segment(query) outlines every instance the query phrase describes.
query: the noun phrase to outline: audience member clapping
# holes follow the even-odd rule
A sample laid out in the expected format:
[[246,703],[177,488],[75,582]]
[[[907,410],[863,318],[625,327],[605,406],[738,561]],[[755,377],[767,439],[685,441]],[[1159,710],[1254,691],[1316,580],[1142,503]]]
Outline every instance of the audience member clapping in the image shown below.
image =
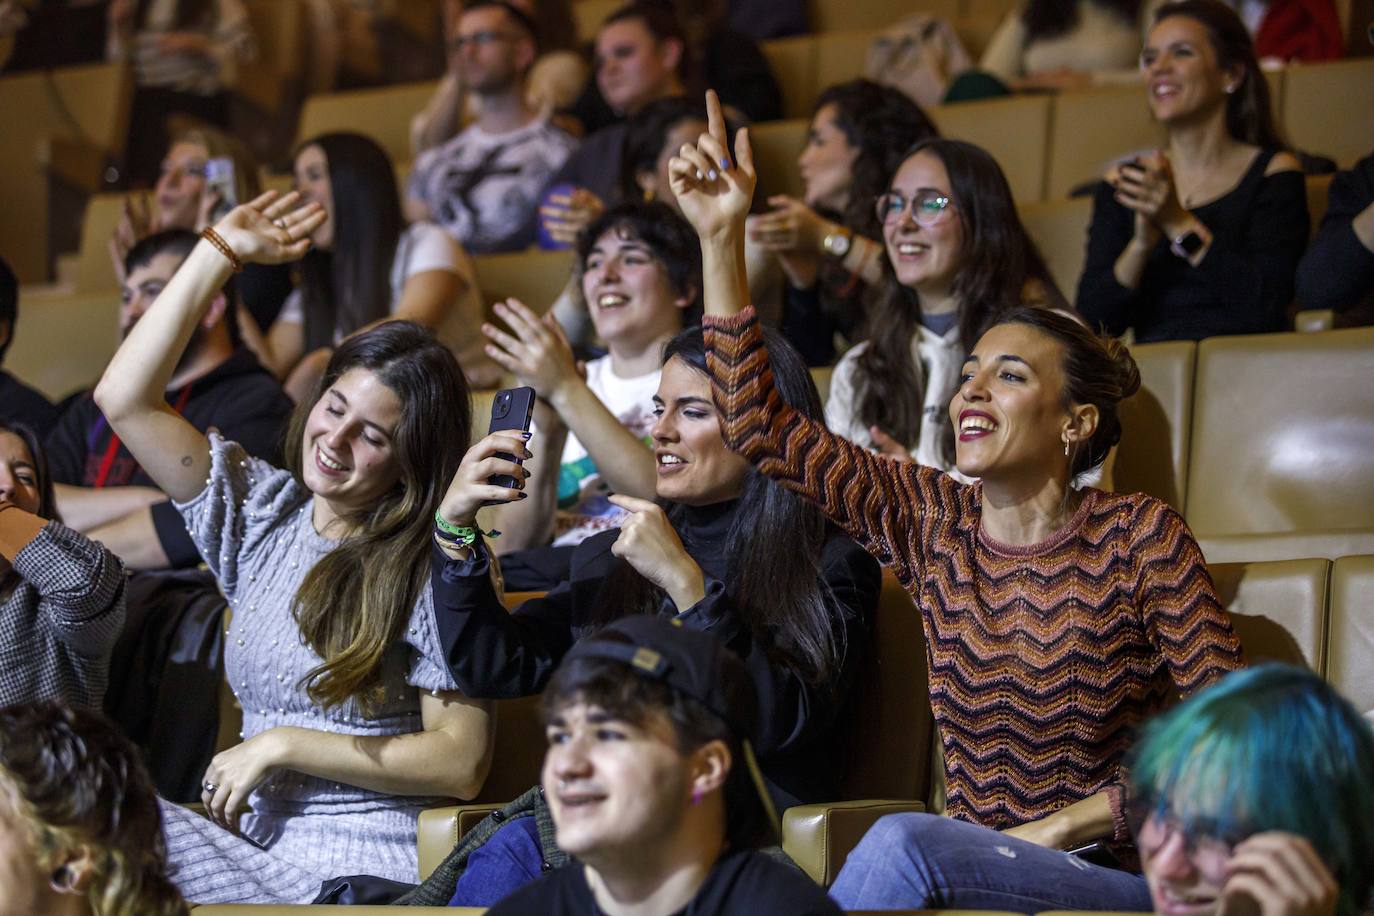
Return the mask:
[[1294,274],[1308,238],[1309,227],[1303,178],[1297,158],[1284,150],[1275,129],[1267,81],[1256,62],[1253,46],[1240,18],[1220,0],[1184,0],[1160,7],[1140,58],[1151,109],[1168,134],[1166,147],[1115,166],[1096,193],[1084,268],[1076,305],[1088,321],[1118,335],[1131,328],[1138,342],[1282,330],[1294,290]]
[[[560,851],[576,860],[493,907],[493,916],[535,913],[563,916],[596,912],[610,916],[766,912],[821,916],[840,911],[806,875],[751,848],[766,830],[770,815],[752,779],[752,760],[747,745],[761,715],[747,669],[710,634],[692,632],[651,617],[633,617],[614,624],[572,649],[544,692],[543,706],[548,742],[542,780]],[[525,818],[518,824],[532,833],[534,818]]]
[[238,67],[255,56],[254,36],[242,0],[112,0],[107,10],[107,56],[113,60],[127,60],[133,65],[136,90],[130,119],[126,159],[128,173],[137,184],[154,180],[158,158],[168,146],[168,117],[179,114],[226,127],[228,122],[228,90],[236,83]]
[[1327,209],[1319,230],[1299,265],[1296,282],[1298,297],[1304,308],[1347,312],[1363,305],[1366,316],[1374,305],[1374,153],[1332,178],[1328,191]]
[[0,653],[6,660],[0,675],[0,705],[53,697],[73,705],[99,709],[106,690],[112,649],[125,619],[124,566],[106,548],[57,522],[52,482],[38,437],[25,427],[0,421]]
[[[692,230],[665,204],[626,204],[608,211],[583,233],[579,242],[580,282],[598,338],[610,351],[578,368],[571,347],[553,315],[541,319],[516,300],[496,304],[495,313],[510,330],[484,325],[492,358],[539,394],[535,417],[538,434],[530,445],[536,456],[525,467],[534,479],[528,499],[502,509],[499,526],[505,534],[496,544],[508,586],[517,590],[546,590],[567,578],[571,549],[594,533],[616,528],[630,514],[609,499],[613,493],[650,500],[655,492],[656,468],[650,442],[664,345],[686,326],[700,322],[700,255]],[[553,550],[523,548],[540,548],[552,540]]]
[[955,422],[947,406],[959,383],[960,366],[985,327],[1004,312],[1026,302],[1059,307],[1064,303],[1031,239],[1020,223],[1006,178],[989,153],[963,141],[929,139],[907,150],[885,191],[873,205],[887,252],[880,262],[882,278],[869,305],[869,339],[848,351],[834,369],[825,420],[833,432],[892,457],[956,473]]
[[1131,822],[1156,913],[1190,912],[1205,916],[1240,913],[1268,916],[1355,916],[1367,912],[1374,889],[1374,733],[1350,703],[1317,675],[1305,669],[1271,664],[1227,677],[1147,725],[1128,765]]
[[[514,6],[528,16],[537,30],[535,36],[538,55],[531,66],[525,83],[527,105],[544,116],[568,107],[582,90],[589,72],[585,58],[575,50],[576,26],[569,0],[515,0]],[[467,93],[463,60],[467,43],[457,41],[464,4],[462,0],[446,0],[443,5],[445,34],[448,38],[447,68],[427,106],[412,119],[410,131],[412,154],[416,156],[449,140],[472,118],[480,101]]]
[[325,877],[356,870],[360,860],[387,879],[406,879],[416,871],[415,831],[418,812],[442,797],[472,797],[489,767],[492,723],[488,705],[458,696],[437,643],[426,552],[440,495],[469,437],[468,391],[452,354],[427,330],[409,322],[388,322],[343,341],[311,397],[296,408],[286,443],[287,471],[249,455],[238,443],[205,434],[167,409],[161,398],[187,340],[229,275],[245,261],[284,262],[301,257],[327,216],[321,204],[268,194],[233,210],[207,234],[118,350],[95,394],[113,429],[180,511],[235,615],[225,637],[225,672],[243,708],[244,742],[216,755],[205,773],[202,798],[210,818],[165,803],[163,817],[178,888],[195,902],[307,902]]
[[[956,467],[981,482],[969,487],[931,468],[886,460],[824,429],[777,397],[767,356],[773,352],[748,305],[739,249],[756,177],[747,137],[736,139],[737,164],[728,159],[719,107],[712,98],[711,130],[672,162],[673,189],[702,240],[706,345],[720,425],[726,444],[765,474],[818,507],[894,570],[921,612],[930,661],[930,698],[943,747],[948,817],[914,814],[885,817],[849,857],[831,892],[845,909],[1005,908],[1031,912],[1057,908],[1144,909],[1149,900],[1143,879],[1048,852],[1094,841],[1126,841],[1121,764],[1134,728],[1163,707],[1173,689],[1186,695],[1242,664],[1240,647],[1214,591],[1200,550],[1180,516],[1156,498],[1071,488],[1072,478],[1101,463],[1122,434],[1117,405],[1139,387],[1139,373],[1124,347],[1049,309],[1023,306],[998,316],[968,354],[949,413],[958,428]],[[897,271],[922,270],[927,254],[910,238],[897,253],[913,259]],[[938,176],[904,183],[909,160],[895,185],[908,198]],[[1085,666],[1094,671],[1092,685],[1074,673]],[[1100,559],[1129,556],[1129,564]]]
[[167,858],[154,791],[136,749],[97,713],[67,708],[53,700],[0,707],[0,872],[4,878],[0,912],[22,916],[71,913],[98,916],[187,916],[188,907],[167,877]]
[[250,339],[262,359],[284,383],[291,400],[299,402],[310,394],[334,348],[345,336],[389,318],[414,321],[432,329],[454,352],[473,381],[488,384],[496,380],[494,367],[481,356],[477,331],[482,309],[471,259],[441,227],[427,221],[404,225],[392,164],[376,142],[360,134],[336,133],[313,138],[302,145],[294,158],[295,186],[305,200],[320,203],[327,218],[311,236],[312,247],[299,266],[300,285],[288,298],[265,338]]
[[[475,512],[484,501],[511,502],[525,491],[490,485],[490,474],[523,475],[525,471],[497,454],[528,455],[523,438],[509,433],[490,434],[467,453],[440,508],[440,517],[462,537],[443,541],[434,558],[434,582],[439,630],[455,677],[467,696],[525,696],[542,691],[560,660],[575,643],[618,618],[643,614],[673,619],[685,627],[712,633],[743,659],[758,688],[761,713],[757,746],[762,770],[778,808],[836,797],[841,714],[867,650],[867,630],[881,585],[876,562],[809,508],[725,449],[718,409],[713,404],[700,328],[688,328],[668,344],[655,404],[657,419],[651,431],[657,468],[657,502],[620,496],[610,499],[628,513],[617,528],[588,538],[574,550],[569,580],[509,613],[498,600],[488,576],[489,548],[473,530]],[[468,869],[454,902],[491,903],[539,871],[519,828],[502,828],[491,842],[500,844],[485,870]],[[820,417],[819,394],[797,354],[774,333],[770,355],[783,399],[806,417]]]
[[[196,566],[202,560],[180,516],[140,460],[114,431],[91,396],[83,393],[67,409],[46,441],[62,517],[73,527],[108,546],[135,569]],[[241,444],[251,454],[272,459],[278,452],[281,434],[292,406],[279,385],[248,350],[239,345],[234,315],[235,283],[226,283],[212,298],[190,333],[164,391],[166,408],[204,432],[213,427]],[[128,254],[120,310],[121,336],[127,337],[176,273],[197,242],[195,234],[174,229],[148,236]]]
[[900,91],[865,80],[855,80],[826,89],[817,100],[805,146],[797,160],[805,190],[802,200],[777,195],[767,200],[773,211],[750,218],[747,241],[774,254],[786,278],[782,319],[783,331],[811,365],[827,365],[834,360],[836,332],[853,341],[861,339],[864,320],[863,301],[869,287],[882,280],[882,226],[872,202],[883,192],[904,158],[903,153],[920,141],[937,135],[937,130],[918,106]]
[[466,3],[453,42],[467,91],[474,97],[475,121],[451,140],[420,155],[408,183],[407,214],[411,219],[434,219],[470,251],[481,253],[522,249],[534,241],[533,214],[545,183],[563,164],[577,143],[528,102],[525,93],[526,77],[536,58],[535,26],[529,16],[511,4],[494,0]]
[[26,385],[3,369],[5,355],[14,341],[18,317],[18,281],[4,259],[0,257],[0,422],[11,421],[23,424],[45,436],[58,419],[58,410],[42,394]]

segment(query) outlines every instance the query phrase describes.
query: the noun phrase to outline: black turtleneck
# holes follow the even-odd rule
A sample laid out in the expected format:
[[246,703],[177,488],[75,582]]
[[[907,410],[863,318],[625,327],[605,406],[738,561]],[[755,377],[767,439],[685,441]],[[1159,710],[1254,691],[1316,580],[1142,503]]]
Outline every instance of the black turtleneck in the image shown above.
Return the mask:
[[[841,667],[823,684],[809,683],[757,640],[734,603],[726,586],[728,533],[740,507],[736,500],[705,507],[676,506],[669,514],[686,550],[703,570],[707,586],[704,600],[681,612],[666,598],[660,611],[693,628],[713,632],[743,660],[754,676],[760,704],[760,730],[753,741],[779,809],[836,798],[840,779],[838,724],[857,670],[867,653],[868,632],[882,583],[878,563],[842,533],[834,532],[823,546],[818,564],[838,636],[842,632],[846,649]],[[461,691],[472,698],[512,698],[541,692],[566,652],[577,640],[599,628],[606,603],[615,601],[617,585],[626,582],[625,562],[610,553],[619,529],[591,536],[574,550],[569,580],[508,613],[492,587],[485,551],[470,561],[451,561],[437,546],[433,548],[431,578],[438,631],[448,664]],[[779,535],[779,549],[789,549],[785,535]]]

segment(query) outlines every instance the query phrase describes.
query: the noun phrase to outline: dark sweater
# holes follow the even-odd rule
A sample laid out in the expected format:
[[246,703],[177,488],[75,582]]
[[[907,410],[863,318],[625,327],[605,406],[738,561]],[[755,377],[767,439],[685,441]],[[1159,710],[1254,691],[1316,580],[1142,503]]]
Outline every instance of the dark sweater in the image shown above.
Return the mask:
[[1355,217],[1374,202],[1374,153],[1349,170],[1338,173],[1329,186],[1327,210],[1320,229],[1299,266],[1297,277],[1297,296],[1304,308],[1346,311],[1374,297],[1374,253],[1363,245],[1353,231],[1352,223]]
[[[270,461],[277,461],[283,432],[293,407],[277,381],[264,369],[250,351],[239,349],[220,365],[182,390],[168,392],[169,405],[181,404],[180,414],[202,433],[214,426],[225,438],[239,442],[250,455]],[[157,486],[122,443],[111,450],[114,434],[90,394],[83,395],[66,410],[46,442],[54,482],[84,487]],[[201,559],[187,532],[181,516],[169,501],[152,506],[152,517],[159,541],[173,568],[196,565]]]
[[1191,209],[1192,214],[1211,231],[1214,241],[1196,268],[1171,252],[1169,240],[1161,239],[1150,253],[1138,289],[1127,289],[1116,280],[1113,267],[1133,235],[1134,213],[1114,200],[1112,187],[1104,182],[1096,190],[1085,265],[1078,291],[1077,309],[1091,324],[1104,326],[1114,336],[1134,327],[1136,340],[1142,342],[1283,330],[1288,305],[1292,301],[1296,268],[1306,244],[1309,228],[1303,175],[1296,171],[1283,171],[1267,177],[1264,172],[1277,149],[1261,150],[1234,190],[1213,201]]
[[[775,662],[769,649],[745,626],[725,586],[724,538],[738,504],[728,504],[689,511],[677,530],[686,549],[707,576],[707,597],[676,617],[686,626],[712,632],[741,657],[754,676],[759,695],[759,730],[754,739],[761,766],[779,808],[836,798],[841,767],[835,731],[858,669],[866,657],[868,630],[882,583],[878,565],[851,540],[837,532],[825,542],[818,563],[821,578],[829,592],[835,629],[845,648],[842,666],[822,684],[809,683],[792,669]],[[626,564],[610,553],[619,529],[593,536],[576,547],[568,582],[508,613],[491,585],[485,552],[473,561],[451,561],[435,546],[433,558],[433,596],[440,639],[459,689],[469,697],[508,698],[540,693],[572,644],[599,628],[593,617],[611,597],[612,573]],[[669,600],[661,612],[671,616],[675,611]]]
[[41,438],[46,436],[55,425],[59,415],[59,410],[39,392],[25,385],[7,372],[0,370],[0,421],[16,422],[27,426]]

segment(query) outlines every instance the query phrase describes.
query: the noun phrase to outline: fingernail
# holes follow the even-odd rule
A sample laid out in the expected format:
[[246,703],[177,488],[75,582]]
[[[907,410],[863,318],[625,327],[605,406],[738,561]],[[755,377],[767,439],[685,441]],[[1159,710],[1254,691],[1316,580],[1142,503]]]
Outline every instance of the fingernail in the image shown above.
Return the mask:
[[697,180],[703,180],[705,176],[701,170],[697,169],[695,173]]
[[720,160],[720,167],[722,171],[730,170],[731,166],[730,161],[728,157],[722,157]]
[[708,176],[710,180],[714,181],[719,177],[719,173],[714,169],[713,169],[708,172]]
[[522,431],[521,436],[523,439],[528,440],[532,437],[533,433],[529,431]]
[[522,491],[518,493],[518,497],[516,498],[523,499],[527,498],[528,494]]

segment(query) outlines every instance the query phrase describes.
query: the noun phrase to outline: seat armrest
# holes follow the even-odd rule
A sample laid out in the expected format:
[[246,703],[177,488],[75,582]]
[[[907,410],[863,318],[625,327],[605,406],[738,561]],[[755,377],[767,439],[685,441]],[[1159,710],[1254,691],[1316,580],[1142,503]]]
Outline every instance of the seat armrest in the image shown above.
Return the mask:
[[1295,316],[1295,330],[1303,333],[1326,331],[1331,330],[1334,326],[1334,310],[1322,309],[1324,310],[1305,310],[1297,312]]
[[833,882],[849,853],[873,824],[887,814],[925,812],[925,805],[918,801],[878,800],[860,800],[795,806],[784,811],[782,826],[784,852],[821,886],[828,887]]
[[425,880],[450,853],[466,833],[492,813],[500,809],[501,805],[491,804],[473,804],[469,805],[447,806],[425,810],[420,813],[417,828],[417,850],[419,881]]

